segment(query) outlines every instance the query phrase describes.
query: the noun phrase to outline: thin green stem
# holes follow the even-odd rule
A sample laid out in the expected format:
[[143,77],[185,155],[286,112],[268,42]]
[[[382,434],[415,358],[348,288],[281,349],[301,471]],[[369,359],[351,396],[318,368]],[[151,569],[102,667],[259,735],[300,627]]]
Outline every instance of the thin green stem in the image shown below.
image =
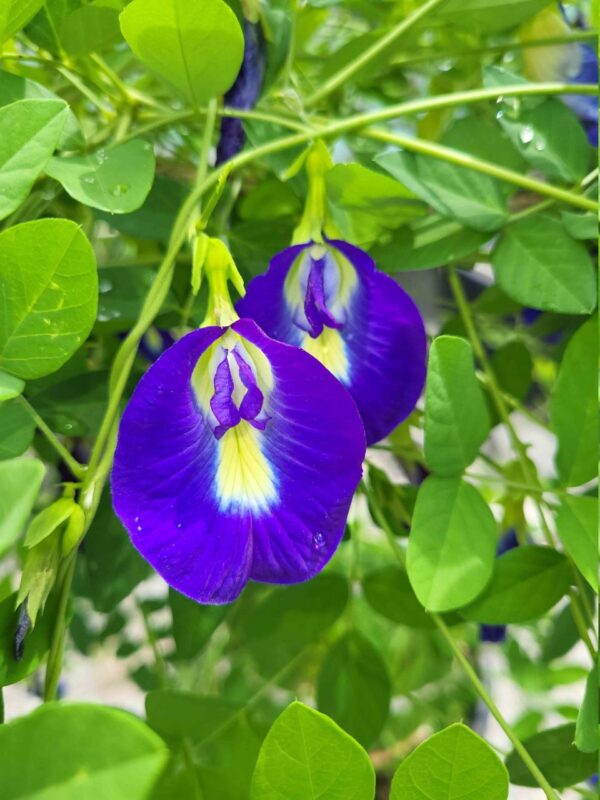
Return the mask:
[[64,642],[67,626],[66,620],[71,588],[75,570],[77,550],[74,550],[68,557],[63,566],[62,576],[59,582],[59,590],[58,601],[52,634],[45,675],[44,696],[44,702],[55,700],[62,667]]
[[548,800],[560,800],[559,796],[550,784],[504,717],[481,681],[475,670],[455,641],[443,619],[437,614],[430,615],[441,633],[479,696],[511,742],[514,748],[540,787],[545,793]]
[[443,4],[447,0],[428,0],[415,11],[390,29],[383,37],[366,49],[356,58],[336,73],[305,101],[307,107],[316,104],[330,94],[347,81],[381,54],[431,12]]
[[49,443],[68,467],[69,469],[76,478],[81,479],[85,472],[85,467],[78,462],[60,441],[47,424],[26,399],[21,395],[18,399],[21,404],[32,418],[38,428],[43,434]]
[[166,688],[168,685],[168,672],[166,662],[160,650],[156,636],[150,622],[149,616],[144,606],[143,601],[138,601],[137,606],[142,618],[147,640],[152,651],[161,688]]
[[569,595],[571,602],[570,606],[573,619],[582,640],[587,648],[593,662],[596,663],[597,654],[588,632],[588,628],[579,605],[579,598],[575,591],[571,588]]

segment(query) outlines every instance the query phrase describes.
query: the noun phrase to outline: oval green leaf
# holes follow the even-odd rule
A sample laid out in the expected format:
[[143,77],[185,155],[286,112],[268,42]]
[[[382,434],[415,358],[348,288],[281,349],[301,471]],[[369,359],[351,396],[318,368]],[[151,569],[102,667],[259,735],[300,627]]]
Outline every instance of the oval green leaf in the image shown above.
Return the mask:
[[225,93],[234,82],[242,61],[244,46],[243,34],[234,12],[223,0],[133,0],[120,15],[122,33],[134,53],[150,68],[166,79],[178,89],[196,106],[211,98]]
[[523,546],[507,552],[496,559],[492,580],[475,602],[460,611],[466,619],[485,624],[501,624],[522,623],[540,617],[553,607],[569,590],[572,577],[571,567],[567,559],[560,553],[548,547]]
[[375,773],[367,754],[360,745],[326,716],[298,702],[294,702],[276,719],[262,745],[253,777],[250,800],[314,800],[326,798],[330,800],[372,800],[375,790]]
[[565,548],[582,574],[597,594],[598,590],[598,498],[589,496],[566,496],[561,503],[557,516],[556,521],[559,536]]
[[475,374],[472,347],[463,337],[441,336],[434,339],[430,349],[425,398],[425,459],[430,470],[444,476],[459,474],[473,461],[490,431],[490,419],[484,395]]
[[487,585],[493,570],[497,534],[495,520],[488,506],[474,486],[458,479],[430,476],[421,485],[416,502],[407,554],[407,572],[413,588],[421,604],[431,612],[442,612],[460,608],[475,599]]
[[15,459],[0,462],[0,554],[13,544],[21,532],[31,512],[41,485],[45,473],[43,462],[33,459]]
[[24,99],[0,108],[0,219],[4,219],[16,209],[28,195],[34,182],[44,168],[48,160],[57,146],[67,118],[68,108],[64,101],[48,99]]
[[2,795],[5,800],[59,797],[63,800],[80,800],[85,797],[101,800],[114,800],[117,796],[134,800],[145,800],[167,760],[167,750],[160,738],[138,719],[120,710],[84,703],[61,704],[52,703],[43,706],[32,713],[0,727],[0,770],[2,774]]
[[387,719],[391,695],[390,679],[386,665],[377,649],[358,631],[349,631],[330,647],[323,660],[317,682],[317,703],[319,710],[328,715],[348,733],[367,749],[373,744],[381,732]]
[[393,777],[390,800],[463,800],[467,798],[491,800],[507,800],[509,787],[507,770],[493,749],[479,736],[462,724],[454,724],[430,737],[412,752],[401,764]]
[[0,319],[0,368],[20,378],[26,379],[42,377],[56,370],[65,363],[84,341],[93,326],[97,308],[98,283],[94,253],[86,237],[75,223],[60,219],[45,219],[16,225],[0,234],[0,295],[3,299],[3,313]]
[[11,459],[23,454],[33,439],[35,428],[35,422],[20,401],[17,399],[0,404],[0,460]]
[[362,580],[362,585],[366,600],[373,609],[395,623],[417,628],[430,628],[434,626],[431,616],[427,614],[414,593],[406,572],[395,566],[389,566],[367,573]]
[[52,158],[46,167],[46,174],[60,182],[69,195],[80,202],[91,207],[114,214],[124,214],[129,213],[141,207],[151,189],[154,177],[155,163],[151,144],[135,138],[127,143],[86,155],[64,158]]
[[596,279],[593,263],[584,245],[570,237],[559,220],[543,214],[538,214],[515,222],[506,229],[492,254],[492,262],[499,285],[510,297],[522,304],[537,309],[567,314],[588,314],[596,307]]

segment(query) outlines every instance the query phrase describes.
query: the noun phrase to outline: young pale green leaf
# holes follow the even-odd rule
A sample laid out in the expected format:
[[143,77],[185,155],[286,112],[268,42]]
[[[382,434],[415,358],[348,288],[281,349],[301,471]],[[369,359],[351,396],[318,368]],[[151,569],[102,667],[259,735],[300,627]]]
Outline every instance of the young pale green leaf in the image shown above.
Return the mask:
[[567,314],[588,314],[596,307],[596,278],[591,258],[583,245],[569,236],[559,220],[544,214],[538,214],[520,220],[509,226],[504,232],[492,254],[492,262],[499,285],[510,297],[523,304],[537,309]]
[[557,378],[550,399],[550,417],[551,427],[558,440],[558,448],[556,456],[556,466],[561,480],[568,485],[577,486],[597,476],[598,411],[597,404],[597,368],[598,354],[597,319],[593,318],[580,327],[570,340],[565,350]]
[[42,462],[32,459],[14,459],[0,462],[0,553],[5,552],[14,542],[21,532],[31,512],[41,485],[45,470]]
[[22,29],[37,12],[43,4],[43,0],[4,0],[0,5],[0,45],[9,39]]
[[0,319],[0,368],[18,377],[26,379],[41,377],[56,370],[67,361],[83,342],[90,331],[95,319],[97,307],[98,283],[94,253],[86,237],[75,223],[62,219],[44,219],[14,226],[0,234],[0,296],[4,297],[3,313]]
[[69,498],[59,498],[36,515],[32,520],[28,528],[24,541],[24,545],[29,548],[33,547],[50,535],[71,516],[76,505],[73,499]]
[[486,232],[498,230],[506,221],[508,216],[506,199],[497,181],[490,177],[430,156],[412,154],[405,151],[390,151],[379,156],[375,159],[377,163],[417,195],[444,216],[453,218],[473,229]]
[[375,772],[367,754],[360,745],[326,716],[298,702],[294,702],[283,711],[273,724],[261,747],[253,778],[250,796],[251,800],[316,800],[321,797],[330,800],[372,800],[375,790]]
[[10,374],[0,370],[0,403],[4,403],[6,401],[17,397],[22,394],[25,387],[24,381]]
[[133,51],[147,66],[166,79],[178,89],[196,106],[211,98],[225,93],[234,82],[242,61],[244,46],[243,34],[234,12],[223,0],[132,0],[120,15],[121,28],[123,35]]
[[598,696],[599,684],[598,667],[596,663],[588,675],[583,702],[580,708],[576,724],[575,738],[574,742],[577,749],[584,753],[594,753],[598,752],[600,735],[599,722]]
[[389,566],[367,573],[362,580],[362,585],[366,600],[374,610],[396,623],[417,628],[432,628],[434,624],[430,616],[425,611],[414,593],[406,572],[395,566]]
[[129,213],[141,207],[150,191],[154,177],[155,163],[151,144],[138,139],[133,139],[123,144],[87,155],[64,158],[53,157],[46,166],[46,174],[60,182],[71,197],[86,205],[114,214],[124,214]]
[[244,623],[242,634],[247,647],[257,662],[263,675],[273,675],[287,665],[336,621],[344,610],[348,599],[348,584],[342,576],[330,573],[318,576],[309,582],[283,588],[274,588],[253,610]]
[[390,679],[386,665],[377,649],[358,631],[349,631],[330,647],[322,662],[317,682],[317,703],[319,710],[330,717],[351,736],[367,749],[374,743],[384,727],[388,714],[391,695]]
[[492,579],[484,591],[472,604],[461,610],[461,614],[467,619],[486,624],[499,624],[522,623],[540,617],[553,607],[568,591],[571,583],[572,575],[570,564],[564,556],[551,548],[532,546],[523,546],[507,552],[496,559]]
[[28,412],[17,399],[0,404],[0,460],[11,459],[23,454],[33,439],[35,428],[35,423]]
[[435,13],[442,19],[461,27],[465,27],[472,33],[474,27],[485,33],[498,33],[515,27],[533,16],[548,4],[547,0],[486,0],[450,0]]
[[435,734],[420,745],[401,763],[393,778],[390,796],[390,800],[461,800],[465,798],[492,800],[508,800],[508,775],[505,767],[491,746],[466,726],[456,723]]
[[34,182],[44,168],[48,160],[57,146],[67,117],[68,107],[64,101],[47,99],[29,99],[18,101],[0,109],[0,219],[4,219],[16,209],[28,195]]
[[60,562],[61,548],[60,536],[48,536],[26,552],[17,599],[17,604],[26,603],[27,613],[33,627],[36,623],[38,613],[44,609],[47,600],[56,582]]
[[[523,744],[534,761],[552,786],[561,789],[571,786],[589,778],[597,771],[597,759],[595,753],[582,753],[573,744],[576,733],[576,724],[570,723],[559,727],[543,731],[525,740]],[[513,750],[506,760],[511,782],[519,786],[537,787],[536,781],[517,753]]]
[[136,717],[120,710],[91,704],[77,703],[50,703],[21,718],[0,727],[0,768],[3,778],[2,794],[5,800],[59,797],[63,800],[80,800],[85,797],[101,800],[113,800],[117,797],[126,797],[130,800],[145,800],[166,762],[168,753],[161,739]]
[[570,496],[563,498],[557,515],[556,522],[559,536],[565,548],[582,574],[594,590],[598,593],[598,498],[589,496]]
[[430,349],[425,398],[425,439],[424,446],[426,462],[430,470],[444,476],[460,474],[474,459],[490,431],[490,419],[484,395],[475,374],[473,356],[471,345],[463,338],[452,336],[440,336],[434,339]]
[[416,502],[407,554],[407,572],[414,591],[422,605],[431,612],[442,612],[460,608],[475,599],[487,585],[493,570],[497,534],[495,520],[488,506],[474,487],[459,479],[430,476],[421,485]]
[[504,113],[500,118],[502,125],[515,145],[531,167],[544,173],[551,179],[576,183],[586,175],[590,161],[590,147],[584,130],[572,111],[558,100],[550,98],[530,108],[526,108],[513,115]]

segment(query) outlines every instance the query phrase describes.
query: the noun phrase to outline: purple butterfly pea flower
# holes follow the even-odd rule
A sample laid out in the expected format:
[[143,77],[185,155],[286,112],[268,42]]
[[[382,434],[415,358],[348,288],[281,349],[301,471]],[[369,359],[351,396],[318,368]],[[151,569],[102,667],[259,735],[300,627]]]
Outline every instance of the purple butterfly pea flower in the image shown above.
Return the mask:
[[115,510],[141,555],[178,591],[201,603],[219,604],[234,601],[250,578],[262,582],[286,584],[307,580],[320,571],[331,558],[342,537],[351,499],[360,479],[365,443],[360,417],[350,395],[317,360],[301,350],[269,339],[253,321],[242,319],[224,327],[213,325],[194,331],[176,342],[150,367],[135,390],[121,421],[112,477],[112,491]]
[[414,410],[423,387],[426,371],[426,334],[420,313],[412,299],[393,279],[377,270],[374,262],[366,252],[344,241],[329,239],[321,243],[310,242],[290,247],[273,257],[267,273],[252,280],[245,296],[237,304],[238,314],[252,319],[270,336],[280,341],[302,347],[321,361],[352,394],[361,415],[369,445],[385,437]]
[[[264,39],[260,23],[254,23],[244,20],[244,56],[238,75],[233,85],[224,98],[226,106],[246,110],[252,109],[259,98],[263,83],[265,71]],[[245,142],[245,135],[242,121],[236,117],[223,117],[220,126],[220,135],[217,147],[216,164],[219,165],[227,161],[241,151]]]

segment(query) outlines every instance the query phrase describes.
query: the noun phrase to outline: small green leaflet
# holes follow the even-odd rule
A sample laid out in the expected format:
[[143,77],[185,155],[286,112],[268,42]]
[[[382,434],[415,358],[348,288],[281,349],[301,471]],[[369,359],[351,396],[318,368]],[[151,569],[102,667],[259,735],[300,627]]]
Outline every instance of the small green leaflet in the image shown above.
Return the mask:
[[507,800],[509,786],[507,770],[492,748],[480,737],[464,725],[456,723],[435,734],[420,745],[401,763],[394,776],[389,800],[462,800],[467,797],[479,800]]
[[577,486],[597,476],[598,440],[597,367],[598,351],[597,318],[593,317],[582,325],[571,338],[564,352],[558,375],[550,399],[550,425],[558,440],[558,448],[556,456],[556,467],[561,480],[568,485]]
[[31,512],[44,476],[45,468],[41,461],[30,459],[15,459],[0,462],[0,553],[5,552],[15,541],[21,532]]
[[96,317],[98,286],[95,258],[91,245],[79,227],[73,222],[62,219],[43,219],[18,225],[0,233],[0,295],[3,305],[3,313],[0,319],[0,369],[23,379],[38,378],[55,371],[67,361],[83,342],[89,333]]
[[425,459],[430,470],[444,476],[459,474],[474,460],[490,430],[490,419],[484,395],[475,374],[472,347],[464,338],[451,336],[440,336],[435,338],[430,348],[425,399]]
[[587,753],[594,753],[598,750],[600,733],[599,726],[598,694],[599,686],[599,678],[598,667],[595,663],[587,678],[583,702],[580,708],[576,724],[575,739],[575,745],[580,752]]
[[24,453],[33,439],[35,428],[35,423],[28,411],[17,398],[0,404],[0,460],[14,458]]
[[155,163],[151,144],[138,139],[134,139],[112,148],[102,149],[87,155],[51,159],[45,169],[47,174],[60,182],[71,197],[86,205],[114,214],[125,214],[134,211],[142,206],[152,186],[155,169]]
[[242,61],[244,45],[243,35],[235,14],[223,0],[132,0],[120,15],[121,29],[124,37],[138,58],[178,89],[196,106],[213,97],[224,94],[234,82]]
[[513,223],[505,229],[492,254],[492,262],[499,285],[509,296],[520,303],[537,309],[567,314],[586,314],[592,312],[596,305],[596,278],[593,263],[585,247],[568,235],[560,221],[546,214],[536,214]]
[[485,587],[492,575],[497,537],[495,520],[488,506],[475,488],[460,479],[429,476],[419,488],[407,553],[407,572],[416,595],[424,607],[432,612],[442,612],[460,608],[475,599]]
[[68,107],[65,101],[49,99],[24,99],[0,108],[0,219],[4,219],[16,209],[28,195],[36,179],[42,171],[59,142],[68,113]]
[[0,403],[18,397],[23,391],[25,387],[25,383],[20,379],[2,371],[0,371]]
[[598,498],[590,496],[570,496],[563,497],[556,519],[556,523],[560,539],[579,570],[594,590],[598,593]]
[[3,778],[2,786],[3,800],[23,800],[36,797],[59,797],[63,800],[80,800],[85,797],[101,800],[114,800],[118,796],[132,800],[145,800],[166,762],[168,753],[163,741],[142,722],[132,715],[120,710],[91,704],[77,703],[62,704],[57,702],[44,705],[30,714],[0,727],[0,768]]
[[273,724],[261,747],[253,778],[250,796],[251,800],[356,800],[372,800],[375,790],[375,772],[367,754],[360,745],[326,716],[298,702],[294,702],[283,711]]
[[22,29],[37,12],[43,4],[43,0],[2,0],[0,7],[0,45],[15,34]]

